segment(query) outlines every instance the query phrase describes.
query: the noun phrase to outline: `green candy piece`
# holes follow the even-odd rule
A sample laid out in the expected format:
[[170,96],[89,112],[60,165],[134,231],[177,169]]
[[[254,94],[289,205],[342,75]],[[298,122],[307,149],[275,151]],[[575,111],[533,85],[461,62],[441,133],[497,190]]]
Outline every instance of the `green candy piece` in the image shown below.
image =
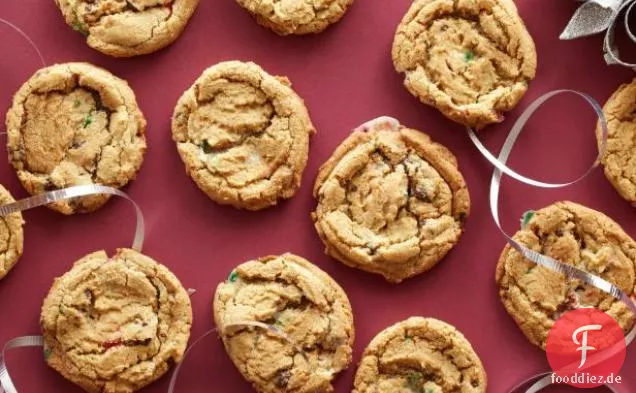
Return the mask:
[[236,282],[237,281],[239,277],[237,272],[236,271],[232,271],[229,276],[228,279],[229,282],[232,283]]
[[44,359],[47,360],[49,359],[52,354],[52,352],[50,348],[46,347],[44,347],[43,353],[44,355]]
[[469,50],[464,53],[464,58],[466,62],[469,62],[473,60],[475,56],[473,52]]
[[84,120],[83,127],[84,128],[86,128],[93,123],[94,120],[93,115],[93,110],[91,110]]
[[201,147],[206,155],[207,154],[214,152],[211,146],[209,144],[207,140],[204,140],[202,143]]
[[424,377],[422,373],[418,372],[412,372],[408,374],[407,379],[405,383],[405,387],[409,389],[415,393],[425,393],[423,386],[423,381]]
[[525,229],[528,224],[535,214],[536,213],[532,210],[529,210],[524,213],[520,221],[521,221],[521,229]]

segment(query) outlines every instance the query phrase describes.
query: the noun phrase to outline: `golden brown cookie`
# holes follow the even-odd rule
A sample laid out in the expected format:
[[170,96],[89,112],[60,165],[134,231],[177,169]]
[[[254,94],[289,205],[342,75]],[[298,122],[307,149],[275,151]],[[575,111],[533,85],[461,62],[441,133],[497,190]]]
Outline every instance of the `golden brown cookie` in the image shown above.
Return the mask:
[[[146,147],[145,134],[146,121],[137,104],[134,93],[125,81],[102,69],[86,63],[65,63],[41,69],[24,84],[15,95],[6,119],[9,159],[25,189],[33,195],[53,190],[77,185],[98,184],[119,188],[124,186],[135,177],[142,163]],[[99,195],[52,203],[50,207],[65,214],[91,212],[101,207],[110,197],[105,195]]]
[[318,205],[312,216],[318,233],[325,244],[327,254],[350,266],[382,275],[391,282],[397,282],[429,270],[441,260],[459,240],[464,222],[470,211],[470,197],[463,177],[459,171],[456,159],[448,149],[432,141],[426,134],[401,126],[394,118],[379,118],[354,131],[336,150],[332,156],[320,169],[314,190]]
[[86,37],[89,46],[105,54],[117,57],[128,57],[155,52],[171,44],[181,35],[200,0],[55,0],[63,15],[67,24]]
[[344,15],[354,0],[237,0],[238,4],[247,10],[251,15],[255,17],[258,23],[283,36],[292,34],[300,35],[323,32],[328,26],[339,21]]
[[[24,221],[21,212],[17,212],[0,218],[0,280],[7,275],[20,258],[23,252],[23,243],[24,239],[23,230]],[[15,202],[15,200],[6,188],[0,185],[0,206]]]
[[192,311],[189,296],[177,278],[166,268],[148,257],[129,249],[119,249],[114,256],[108,257],[105,251],[99,251],[86,256],[77,261],[71,270],[55,281],[42,307],[41,322],[45,344],[45,357],[48,364],[66,378],[92,393],[127,393],[136,391],[156,380],[168,371],[170,366],[181,361],[188,342],[192,320]]
[[[559,202],[537,211],[523,228],[515,234],[514,239],[528,248],[598,276],[616,285],[629,295],[633,295],[636,287],[636,243],[624,232],[620,226],[602,213],[571,202]],[[592,307],[607,313],[615,319],[623,329],[628,330],[634,322],[634,317],[625,304],[605,292],[528,261],[508,244],[501,254],[497,267],[496,278],[502,303],[531,343],[544,349],[549,331],[557,319],[566,312],[581,307]]]
[[410,92],[424,103],[435,107],[447,117],[459,123],[479,129],[489,124],[503,121],[503,112],[511,110],[521,99],[535,75],[537,59],[534,43],[517,12],[516,6],[512,0],[415,0],[397,30],[393,46],[393,61],[397,71],[405,75],[405,85]]
[[[636,119],[633,115],[636,111],[636,78],[631,83],[621,85],[604,106],[604,111],[608,124],[608,136],[605,154],[602,159],[605,175],[622,197],[636,206]],[[600,142],[601,133],[599,128],[597,134]]]
[[353,393],[374,393],[378,392],[403,393],[486,393],[487,377],[481,361],[466,338],[454,327],[444,322],[430,318],[412,317],[386,329],[376,336],[365,350],[355,377]]
[[299,188],[308,157],[309,138],[315,131],[303,101],[291,88],[287,78],[271,76],[256,64],[231,61],[218,64],[206,70],[190,89],[183,94],[176,106],[172,122],[173,137],[187,172],[202,191],[218,203],[251,210],[258,210],[275,205],[279,200],[291,198]]
[[[333,391],[332,380],[341,371],[348,367],[352,359],[352,347],[354,340],[354,330],[351,306],[345,293],[336,282],[319,268],[302,258],[291,254],[271,256],[241,264],[232,272],[227,281],[218,286],[214,301],[214,319],[228,354],[243,376],[261,393],[293,392],[298,393],[324,393]],[[276,328],[279,334],[273,333],[271,329],[264,329],[251,326],[245,322],[260,322]]]

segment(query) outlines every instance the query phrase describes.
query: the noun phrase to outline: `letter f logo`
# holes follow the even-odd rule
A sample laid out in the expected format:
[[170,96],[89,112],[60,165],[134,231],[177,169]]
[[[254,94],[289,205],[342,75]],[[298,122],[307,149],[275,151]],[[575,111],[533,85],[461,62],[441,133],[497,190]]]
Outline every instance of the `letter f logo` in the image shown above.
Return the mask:
[[[577,351],[581,351],[581,362],[578,368],[582,368],[585,364],[587,359],[587,352],[590,350],[596,350],[596,348],[587,345],[588,343],[588,331],[593,330],[597,331],[602,329],[602,325],[585,325],[575,330],[572,336],[572,341],[576,344],[581,346],[577,348]],[[582,332],[582,342],[579,342],[577,336]]]

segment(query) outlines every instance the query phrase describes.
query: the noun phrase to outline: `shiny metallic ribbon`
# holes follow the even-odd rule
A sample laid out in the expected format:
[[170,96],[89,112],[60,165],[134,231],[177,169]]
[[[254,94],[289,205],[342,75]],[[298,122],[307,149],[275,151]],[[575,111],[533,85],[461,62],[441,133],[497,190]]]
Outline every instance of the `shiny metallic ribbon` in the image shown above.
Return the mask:
[[574,39],[599,33],[605,31],[605,35],[603,47],[605,60],[608,65],[619,65],[631,68],[636,70],[636,63],[629,63],[622,61],[619,57],[619,52],[615,44],[614,39],[615,28],[621,13],[625,10],[624,22],[625,28],[628,35],[632,42],[636,44],[636,36],[631,30],[629,26],[629,21],[633,7],[636,3],[636,0],[589,0],[584,2],[577,10],[560,36],[560,39],[565,40]]
[[0,17],[0,23],[4,24],[8,26],[14,30],[19,34],[27,41],[37,54],[40,61],[43,66],[46,66],[46,63],[42,54],[38,46],[34,42],[29,35],[24,32],[24,31],[14,24]]
[[49,204],[53,202],[61,201],[83,196],[104,194],[118,196],[130,201],[134,205],[136,216],[136,226],[132,248],[141,253],[143,245],[145,232],[145,226],[142,212],[138,204],[125,193],[117,189],[107,186],[90,184],[92,185],[81,185],[48,192],[23,199],[15,202],[0,206],[0,216],[6,216],[12,213],[18,212]]
[[[238,321],[224,326],[222,330],[239,327],[255,327],[270,332],[291,344],[300,354],[305,352],[298,346],[283,332],[275,326],[256,321]],[[174,393],[176,389],[176,383],[181,368],[190,351],[207,337],[214,333],[218,332],[220,328],[215,328],[207,331],[189,346],[184,355],[180,363],[175,368],[171,377],[168,390],[168,393]]]
[[6,343],[0,354],[0,393],[18,393],[9,375],[5,361],[5,353],[10,350],[19,348],[32,347],[41,347],[45,344],[42,336],[25,336],[23,337],[15,338]]
[[[601,107],[597,101],[587,94],[570,90],[557,90],[545,94],[529,105],[519,118],[512,128],[504,144],[498,157],[494,157],[482,143],[472,129],[467,129],[469,137],[485,158],[493,164],[495,168],[491,179],[490,194],[490,203],[491,213],[496,225],[505,238],[508,244],[530,261],[536,264],[562,274],[570,278],[576,279],[593,286],[615,297],[627,305],[633,314],[636,315],[636,305],[632,300],[629,295],[608,281],[572,266],[560,262],[550,257],[541,254],[528,248],[516,241],[503,229],[499,215],[499,199],[501,180],[503,173],[523,183],[542,188],[559,188],[574,184],[583,179],[593,171],[599,164],[604,153],[607,141],[607,123]],[[601,130],[601,141],[597,158],[588,170],[580,177],[573,181],[565,183],[547,183],[528,178],[509,168],[506,164],[513,147],[528,120],[541,105],[554,96],[565,93],[574,94],[584,99],[594,110],[598,116]],[[544,375],[534,376],[514,389],[518,389],[531,381],[538,379],[525,393],[535,393],[552,384],[550,373]],[[636,323],[625,337],[627,346],[636,338]],[[607,358],[613,354],[613,350],[610,350]],[[616,392],[611,386],[605,386]]]

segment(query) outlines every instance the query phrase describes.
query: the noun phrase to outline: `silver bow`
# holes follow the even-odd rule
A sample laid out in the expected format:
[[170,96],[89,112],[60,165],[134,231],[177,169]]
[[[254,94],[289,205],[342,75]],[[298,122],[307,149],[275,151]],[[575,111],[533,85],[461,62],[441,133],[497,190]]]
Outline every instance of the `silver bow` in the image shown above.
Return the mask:
[[609,65],[617,64],[628,67],[636,70],[636,64],[622,61],[619,57],[618,50],[614,42],[614,30],[620,14],[625,9],[624,25],[628,35],[632,42],[636,43],[636,36],[630,29],[628,21],[632,10],[636,4],[636,0],[586,0],[577,10],[560,36],[560,39],[565,40],[574,39],[600,33],[605,31],[604,50],[605,61]]

